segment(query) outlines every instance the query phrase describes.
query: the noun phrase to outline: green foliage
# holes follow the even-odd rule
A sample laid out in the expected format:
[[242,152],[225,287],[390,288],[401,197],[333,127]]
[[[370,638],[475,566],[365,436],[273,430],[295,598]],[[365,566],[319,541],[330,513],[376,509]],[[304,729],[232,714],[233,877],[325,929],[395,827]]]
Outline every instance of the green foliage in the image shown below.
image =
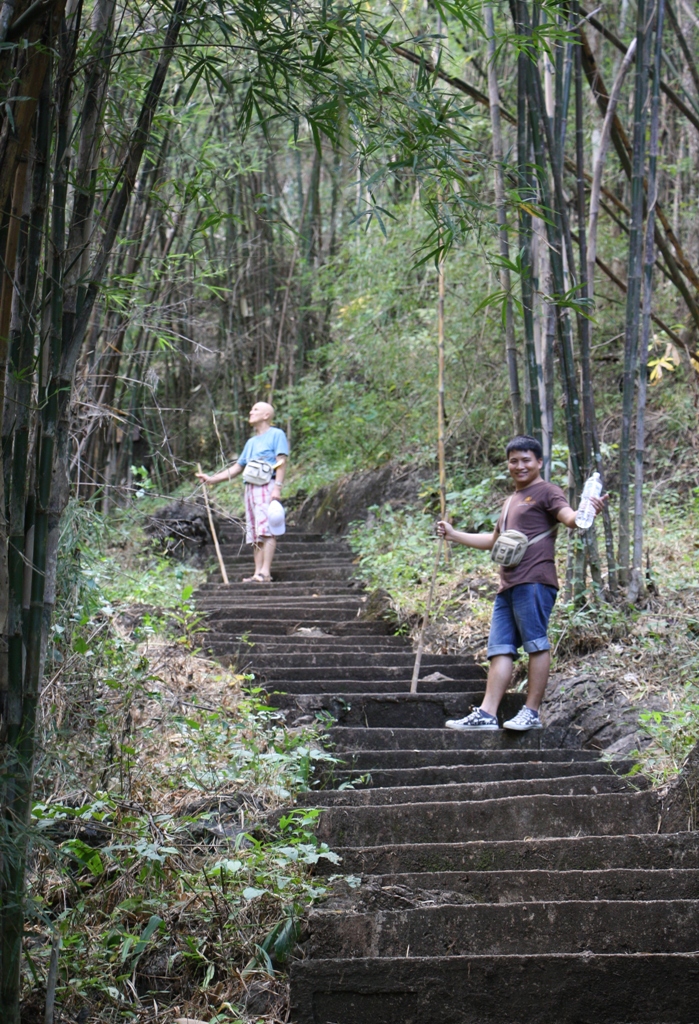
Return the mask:
[[699,742],[699,686],[695,678],[679,690],[675,690],[673,705],[663,711],[657,710],[642,711],[639,716],[641,729],[648,739],[648,744],[633,752],[638,762],[633,772],[641,772],[650,778],[657,785],[662,785],[678,775],[692,750]]
[[311,808],[278,812],[316,784],[316,768],[333,766],[337,761],[323,746],[320,727],[289,730],[251,678],[238,676],[196,656],[202,625],[193,603],[193,587],[203,574],[144,550],[137,526],[128,534],[125,520],[106,521],[90,507],[73,504],[64,528],[61,568],[66,597],[60,605],[52,643],[53,674],[44,693],[42,736],[31,830],[33,869],[28,890],[29,926],[37,936],[26,969],[38,985],[47,972],[51,935],[60,937],[58,1004],[66,1014],[88,1008],[105,1020],[130,1019],[137,1011],[137,997],[151,991],[166,1005],[174,991],[202,1007],[221,1004],[212,994],[235,967],[246,975],[274,973],[284,965],[298,938],[298,922],[304,908],[325,894],[328,884],[311,874],[318,861],[338,862],[338,856],[314,837],[313,826],[319,812]]
[[[369,588],[387,592],[399,622],[424,613],[435,557],[436,534],[434,513],[409,508],[396,510],[387,505],[372,507],[368,521],[353,525],[348,540],[357,555],[357,574]],[[460,574],[476,568],[484,562],[483,554],[464,547],[453,546],[448,567],[442,559],[437,581],[445,584]]]
[[[295,457],[333,474],[378,465],[390,458],[403,462],[433,463],[436,449],[437,303],[437,274],[432,265],[416,266],[415,238],[428,227],[425,215],[413,204],[403,200],[392,205],[397,218],[385,240],[377,232],[345,236],[336,256],[318,271],[312,304],[319,317],[329,309],[327,341],[309,355],[310,367],[290,393],[284,391],[279,399],[293,424]],[[447,267],[446,406],[455,467],[464,471],[490,457],[501,458],[500,446],[509,428],[510,415],[504,359],[504,335],[495,314],[474,311],[488,284],[488,267],[478,259],[479,248],[474,243],[451,253]]]

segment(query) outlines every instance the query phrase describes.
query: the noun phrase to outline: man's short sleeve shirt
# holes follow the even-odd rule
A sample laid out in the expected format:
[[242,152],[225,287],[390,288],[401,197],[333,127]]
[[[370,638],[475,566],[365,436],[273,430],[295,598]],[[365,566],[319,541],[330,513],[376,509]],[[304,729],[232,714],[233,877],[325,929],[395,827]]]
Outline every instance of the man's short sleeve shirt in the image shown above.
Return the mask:
[[283,430],[276,427],[269,427],[265,432],[255,435],[247,441],[242,452],[237,459],[238,464],[244,467],[250,460],[261,460],[274,465],[280,455],[289,456],[289,447],[287,438]]
[[[531,540],[558,523],[557,514],[561,509],[569,505],[569,501],[560,487],[540,479],[513,494],[508,507],[506,524],[503,524],[504,507],[497,524],[498,533],[508,529],[518,530]],[[557,531],[554,531],[537,543],[528,547],[519,565],[509,569],[500,568],[500,592],[522,583],[540,583],[559,588],[555,564],[555,540]]]

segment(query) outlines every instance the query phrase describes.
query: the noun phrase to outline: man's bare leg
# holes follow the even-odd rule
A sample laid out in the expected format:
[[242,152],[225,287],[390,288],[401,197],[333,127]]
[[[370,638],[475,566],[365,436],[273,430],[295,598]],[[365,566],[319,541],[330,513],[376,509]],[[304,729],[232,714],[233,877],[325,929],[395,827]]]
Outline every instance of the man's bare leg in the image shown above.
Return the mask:
[[511,681],[513,664],[513,657],[509,655],[496,655],[490,661],[485,696],[481,706],[483,711],[495,716],[501,701]]
[[528,682],[526,706],[534,711],[538,711],[543,699],[548,681],[551,661],[550,649],[529,654],[528,675]]
[[263,559],[263,544],[259,541],[253,545],[254,566],[255,568],[255,575],[262,571]]
[[261,560],[259,570],[256,562],[256,572],[266,577],[271,577],[271,567],[275,552],[277,542],[276,537],[271,536],[261,538]]
[[254,570],[254,574],[243,578],[243,582],[251,582],[255,581],[257,576],[262,572],[263,558],[263,548],[261,543],[257,542],[253,544]]

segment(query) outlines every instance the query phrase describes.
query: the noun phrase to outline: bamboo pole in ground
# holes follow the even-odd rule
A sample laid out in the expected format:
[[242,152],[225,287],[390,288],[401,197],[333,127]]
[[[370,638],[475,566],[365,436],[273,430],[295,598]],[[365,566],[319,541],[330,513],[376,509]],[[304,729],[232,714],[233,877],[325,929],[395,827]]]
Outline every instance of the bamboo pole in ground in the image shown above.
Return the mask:
[[426,629],[429,619],[434,592],[436,584],[436,577],[440,561],[442,544],[442,538],[438,537],[429,593],[420,633],[419,641],[413,671],[410,690],[411,695],[417,693],[418,687],[418,682],[422,656],[424,647],[424,638]]
[[[438,266],[438,398],[437,406],[439,486],[441,519],[446,517],[446,482],[444,412],[444,380],[445,374],[444,319],[445,280],[443,254],[440,250]],[[424,646],[424,637],[429,620],[442,548],[442,537],[437,539],[436,551],[427,603],[422,623],[411,682],[410,693],[417,693],[419,673]]]
[[[209,524],[218,560],[224,585],[229,585],[229,582],[218,539],[209,502],[208,493],[206,485],[202,483],[202,487]],[[197,464],[198,473],[202,473],[201,465]]]

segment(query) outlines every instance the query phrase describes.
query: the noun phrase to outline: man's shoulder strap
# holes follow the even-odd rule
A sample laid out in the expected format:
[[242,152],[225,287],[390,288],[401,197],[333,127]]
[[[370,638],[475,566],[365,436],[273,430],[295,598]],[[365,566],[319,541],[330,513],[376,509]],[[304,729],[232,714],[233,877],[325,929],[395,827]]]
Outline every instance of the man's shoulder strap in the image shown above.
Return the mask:
[[505,532],[507,525],[507,516],[509,509],[511,503],[515,495],[510,495],[505,504],[503,508],[502,516],[502,520],[503,528],[502,532]]
[[557,531],[559,523],[555,523],[552,527],[533,538],[528,542],[528,546],[530,546],[537,543],[556,531]]

